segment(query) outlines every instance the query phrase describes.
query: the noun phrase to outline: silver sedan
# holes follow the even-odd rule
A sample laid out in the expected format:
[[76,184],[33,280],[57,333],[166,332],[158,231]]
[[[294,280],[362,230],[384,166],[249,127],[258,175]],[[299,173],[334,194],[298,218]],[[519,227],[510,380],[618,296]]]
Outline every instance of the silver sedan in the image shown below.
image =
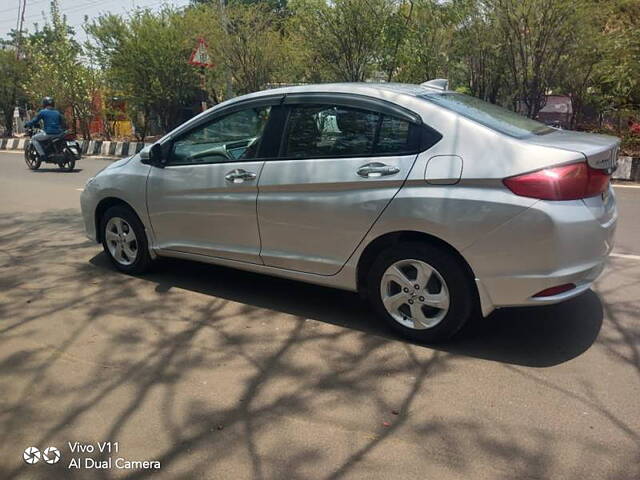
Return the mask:
[[450,338],[475,314],[487,315],[499,307],[557,303],[585,292],[600,273],[612,246],[617,216],[614,195],[608,180],[617,163],[618,138],[557,130],[480,100],[434,86],[350,83],[290,87],[253,93],[224,102],[185,123],[136,156],[115,162],[88,181],[80,199],[88,237],[100,243],[116,268],[127,273],[143,273],[157,257],[176,257],[243,269],[358,292],[365,295],[381,318],[410,339],[430,342]]

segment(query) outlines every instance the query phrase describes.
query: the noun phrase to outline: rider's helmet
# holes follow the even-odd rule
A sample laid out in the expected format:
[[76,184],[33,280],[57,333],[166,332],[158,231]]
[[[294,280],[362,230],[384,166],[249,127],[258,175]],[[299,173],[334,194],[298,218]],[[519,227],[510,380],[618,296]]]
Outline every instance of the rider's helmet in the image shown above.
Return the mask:
[[44,97],[42,101],[42,106],[44,107],[51,106],[53,107],[55,103],[53,98],[46,96],[48,97]]

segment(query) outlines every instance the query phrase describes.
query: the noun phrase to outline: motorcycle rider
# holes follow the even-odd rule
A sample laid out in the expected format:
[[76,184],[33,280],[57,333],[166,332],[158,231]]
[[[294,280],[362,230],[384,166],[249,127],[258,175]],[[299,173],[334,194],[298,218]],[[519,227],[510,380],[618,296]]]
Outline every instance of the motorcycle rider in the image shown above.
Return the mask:
[[35,126],[38,122],[43,121],[43,131],[33,136],[31,140],[39,156],[43,158],[46,158],[45,146],[51,138],[64,132],[65,120],[64,116],[57,110],[53,107],[55,106],[54,99],[50,97],[45,97],[42,101],[43,107],[31,121],[25,123],[25,127],[30,127]]

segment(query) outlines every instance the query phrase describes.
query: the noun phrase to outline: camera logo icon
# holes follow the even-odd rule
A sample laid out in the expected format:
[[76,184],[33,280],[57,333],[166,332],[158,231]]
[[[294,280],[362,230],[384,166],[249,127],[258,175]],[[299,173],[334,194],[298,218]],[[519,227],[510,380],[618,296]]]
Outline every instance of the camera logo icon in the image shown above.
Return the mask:
[[46,463],[50,464],[54,464],[58,462],[61,458],[61,454],[59,450],[56,447],[50,446],[44,450],[43,455],[43,459]]
[[38,448],[31,446],[33,447],[28,447],[24,450],[23,457],[24,461],[28,464],[37,464],[41,457],[41,454]]

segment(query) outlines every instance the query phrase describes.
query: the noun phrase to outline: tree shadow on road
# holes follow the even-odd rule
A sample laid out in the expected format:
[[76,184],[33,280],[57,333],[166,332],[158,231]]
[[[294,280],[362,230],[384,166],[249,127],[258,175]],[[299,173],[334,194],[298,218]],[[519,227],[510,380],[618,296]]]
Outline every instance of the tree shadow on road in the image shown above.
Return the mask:
[[[479,464],[490,465],[493,478],[585,478],[585,473],[605,471],[611,458],[631,459],[627,449],[530,423],[508,421],[480,395],[460,405],[455,392],[473,396],[460,381],[467,369],[483,372],[471,358],[482,358],[508,364],[492,371],[517,377],[549,370],[524,368],[554,366],[577,357],[593,343],[602,324],[602,304],[592,292],[559,306],[504,310],[468,327],[457,340],[438,346],[415,345],[400,339],[374,319],[364,303],[355,294],[224,268],[177,260],[167,261],[157,272],[134,278],[115,272],[97,246],[85,241],[77,211],[26,215],[0,215],[1,288],[0,305],[0,388],[6,396],[0,400],[0,475],[4,478],[154,478],[156,471],[68,471],[63,465],[30,467],[21,462],[21,452],[28,444],[43,447],[73,441],[121,441],[130,456],[161,460],[164,478],[347,478],[357,474],[367,478],[422,477],[427,468],[468,479]],[[575,406],[593,409],[627,438],[633,430],[625,416],[616,414],[603,399],[577,394],[538,377],[533,381]],[[565,443],[575,445],[581,460],[556,475]],[[442,405],[442,391],[454,393]]]
[[[465,328],[459,335],[449,342],[427,347],[461,355],[532,367],[548,367],[568,361],[586,351],[596,339],[602,325],[603,309],[599,297],[591,290],[577,298],[557,305],[529,308],[509,308],[496,311],[486,319],[477,319]],[[258,307],[316,320],[380,336],[397,341],[404,341],[377,319],[366,303],[357,294],[229,268],[176,259],[163,259],[155,272],[138,277],[156,283],[156,292],[166,292],[175,287]],[[90,262],[100,268],[113,269],[105,253],[99,253]]]

